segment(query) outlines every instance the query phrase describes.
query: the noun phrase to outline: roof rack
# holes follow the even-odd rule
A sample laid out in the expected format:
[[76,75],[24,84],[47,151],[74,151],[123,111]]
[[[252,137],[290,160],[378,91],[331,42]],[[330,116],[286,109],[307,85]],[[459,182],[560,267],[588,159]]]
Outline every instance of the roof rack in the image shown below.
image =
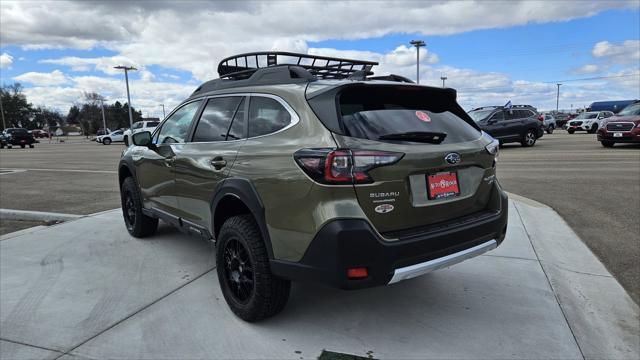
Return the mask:
[[370,61],[356,60],[288,52],[272,51],[256,52],[235,55],[221,60],[218,66],[218,73],[221,79],[240,80],[247,79],[254,73],[260,69],[284,65],[301,67],[306,70],[318,79],[346,79],[352,76],[372,75],[371,68],[379,63]]

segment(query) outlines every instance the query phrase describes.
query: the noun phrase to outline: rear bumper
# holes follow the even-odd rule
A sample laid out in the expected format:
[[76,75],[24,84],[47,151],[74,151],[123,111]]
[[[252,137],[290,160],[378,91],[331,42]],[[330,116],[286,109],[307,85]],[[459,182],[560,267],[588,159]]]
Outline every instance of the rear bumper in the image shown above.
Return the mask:
[[[274,274],[287,279],[302,281],[313,281],[344,289],[356,289],[388,284],[421,275],[428,272],[452,265],[495,248],[503,241],[506,232],[508,213],[508,202],[506,194],[499,190],[499,209],[483,212],[477,216],[443,225],[439,224],[395,241],[384,240],[371,227],[367,221],[359,219],[339,219],[326,224],[317,234],[300,262],[292,262],[277,260],[271,260],[271,269]],[[362,267],[367,268],[368,276],[363,279],[348,279],[347,268]]]

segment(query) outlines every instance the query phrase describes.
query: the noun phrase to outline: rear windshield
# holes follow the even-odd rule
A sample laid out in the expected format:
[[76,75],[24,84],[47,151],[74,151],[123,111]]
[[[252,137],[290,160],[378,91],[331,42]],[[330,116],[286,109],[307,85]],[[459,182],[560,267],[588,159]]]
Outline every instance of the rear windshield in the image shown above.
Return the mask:
[[475,140],[480,136],[480,132],[457,114],[465,116],[464,112],[455,101],[454,97],[449,93],[426,90],[418,87],[354,87],[345,89],[339,96],[339,110],[345,135],[353,137],[374,140],[378,140],[382,137],[396,134],[419,133],[443,133],[447,135],[442,143],[454,143]]

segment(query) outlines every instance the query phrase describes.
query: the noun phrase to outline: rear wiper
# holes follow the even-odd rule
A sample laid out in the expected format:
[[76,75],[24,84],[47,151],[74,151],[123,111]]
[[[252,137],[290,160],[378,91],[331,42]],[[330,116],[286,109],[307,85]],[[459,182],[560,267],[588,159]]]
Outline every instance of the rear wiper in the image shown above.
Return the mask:
[[407,132],[405,133],[395,133],[383,135],[377,138],[380,140],[400,140],[416,142],[421,142],[428,143],[439,144],[446,138],[447,134],[439,132]]

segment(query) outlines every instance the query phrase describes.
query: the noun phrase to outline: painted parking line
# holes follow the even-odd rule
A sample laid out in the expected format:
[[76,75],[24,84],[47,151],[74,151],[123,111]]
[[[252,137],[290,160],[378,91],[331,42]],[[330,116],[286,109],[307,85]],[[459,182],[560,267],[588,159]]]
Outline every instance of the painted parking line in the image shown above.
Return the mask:
[[6,174],[14,172],[35,171],[63,172],[69,172],[92,173],[101,173],[116,174],[118,171],[108,170],[96,170],[74,169],[63,169],[41,168],[0,168],[0,174]]

